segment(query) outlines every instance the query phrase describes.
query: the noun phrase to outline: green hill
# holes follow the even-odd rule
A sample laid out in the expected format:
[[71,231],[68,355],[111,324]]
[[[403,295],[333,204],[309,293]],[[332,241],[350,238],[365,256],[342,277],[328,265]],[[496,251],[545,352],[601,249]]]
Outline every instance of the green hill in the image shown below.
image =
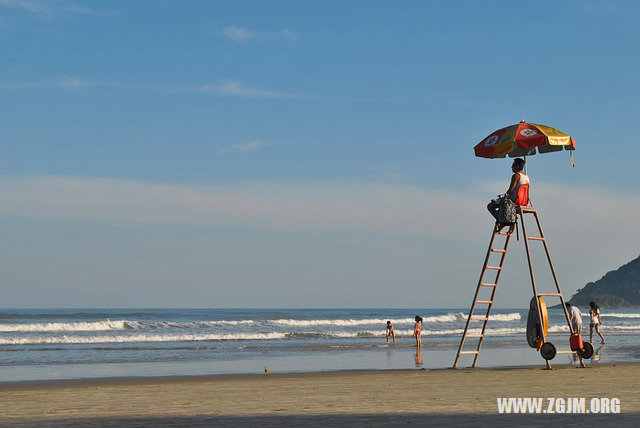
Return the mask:
[[613,271],[607,273],[597,281],[588,283],[574,294],[569,301],[573,304],[584,307],[592,300],[602,307],[616,308],[631,307],[640,307],[640,256],[634,260]]

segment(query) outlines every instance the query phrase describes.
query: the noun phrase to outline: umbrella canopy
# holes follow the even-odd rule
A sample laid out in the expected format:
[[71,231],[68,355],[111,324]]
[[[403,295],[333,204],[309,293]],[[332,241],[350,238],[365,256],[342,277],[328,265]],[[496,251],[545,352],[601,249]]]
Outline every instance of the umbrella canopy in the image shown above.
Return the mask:
[[492,133],[473,148],[477,157],[492,158],[504,158],[507,154],[509,157],[530,156],[539,153],[545,153],[563,150],[575,150],[576,147],[575,140],[570,136],[550,127],[538,124],[523,122],[500,129]]

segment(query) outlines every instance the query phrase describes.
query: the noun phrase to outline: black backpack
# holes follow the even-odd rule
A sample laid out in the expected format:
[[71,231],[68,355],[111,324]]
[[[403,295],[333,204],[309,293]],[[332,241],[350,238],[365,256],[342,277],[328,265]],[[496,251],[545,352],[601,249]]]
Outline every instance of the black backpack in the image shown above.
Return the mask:
[[498,201],[498,206],[497,221],[502,225],[508,225],[510,226],[516,223],[516,207],[514,202],[510,198],[503,196],[501,196]]

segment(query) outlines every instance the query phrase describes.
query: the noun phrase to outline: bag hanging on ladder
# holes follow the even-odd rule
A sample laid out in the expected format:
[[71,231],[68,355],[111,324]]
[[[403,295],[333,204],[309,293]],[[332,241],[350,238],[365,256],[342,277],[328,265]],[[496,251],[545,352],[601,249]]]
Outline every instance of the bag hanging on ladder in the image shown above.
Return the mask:
[[501,226],[505,225],[510,226],[516,223],[516,207],[514,202],[509,198],[503,195],[499,197],[498,202],[498,207],[497,220]]

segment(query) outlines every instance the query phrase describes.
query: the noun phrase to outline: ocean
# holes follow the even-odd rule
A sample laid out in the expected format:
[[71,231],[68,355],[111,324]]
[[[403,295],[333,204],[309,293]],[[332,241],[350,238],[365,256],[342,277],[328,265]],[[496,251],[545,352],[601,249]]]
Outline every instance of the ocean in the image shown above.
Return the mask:
[[[430,369],[451,367],[465,323],[467,310],[459,309],[0,309],[0,382],[130,376],[161,376],[264,373],[264,367],[273,373],[370,369]],[[528,308],[493,310],[477,367],[544,365],[544,361],[536,351],[528,347],[525,336]],[[599,337],[594,337],[595,354],[588,364],[636,361],[640,358],[640,310],[603,309],[602,316],[606,345],[600,345]],[[550,341],[560,349],[568,349],[568,330],[562,311],[551,309],[550,314]],[[423,349],[417,353],[412,333],[415,314],[423,317]],[[397,341],[395,346],[385,341],[385,328],[387,319],[394,324]],[[576,364],[571,355],[562,354],[553,359],[554,364]],[[585,313],[583,335],[588,341],[589,319]],[[458,366],[467,367],[472,361],[465,356]]]

